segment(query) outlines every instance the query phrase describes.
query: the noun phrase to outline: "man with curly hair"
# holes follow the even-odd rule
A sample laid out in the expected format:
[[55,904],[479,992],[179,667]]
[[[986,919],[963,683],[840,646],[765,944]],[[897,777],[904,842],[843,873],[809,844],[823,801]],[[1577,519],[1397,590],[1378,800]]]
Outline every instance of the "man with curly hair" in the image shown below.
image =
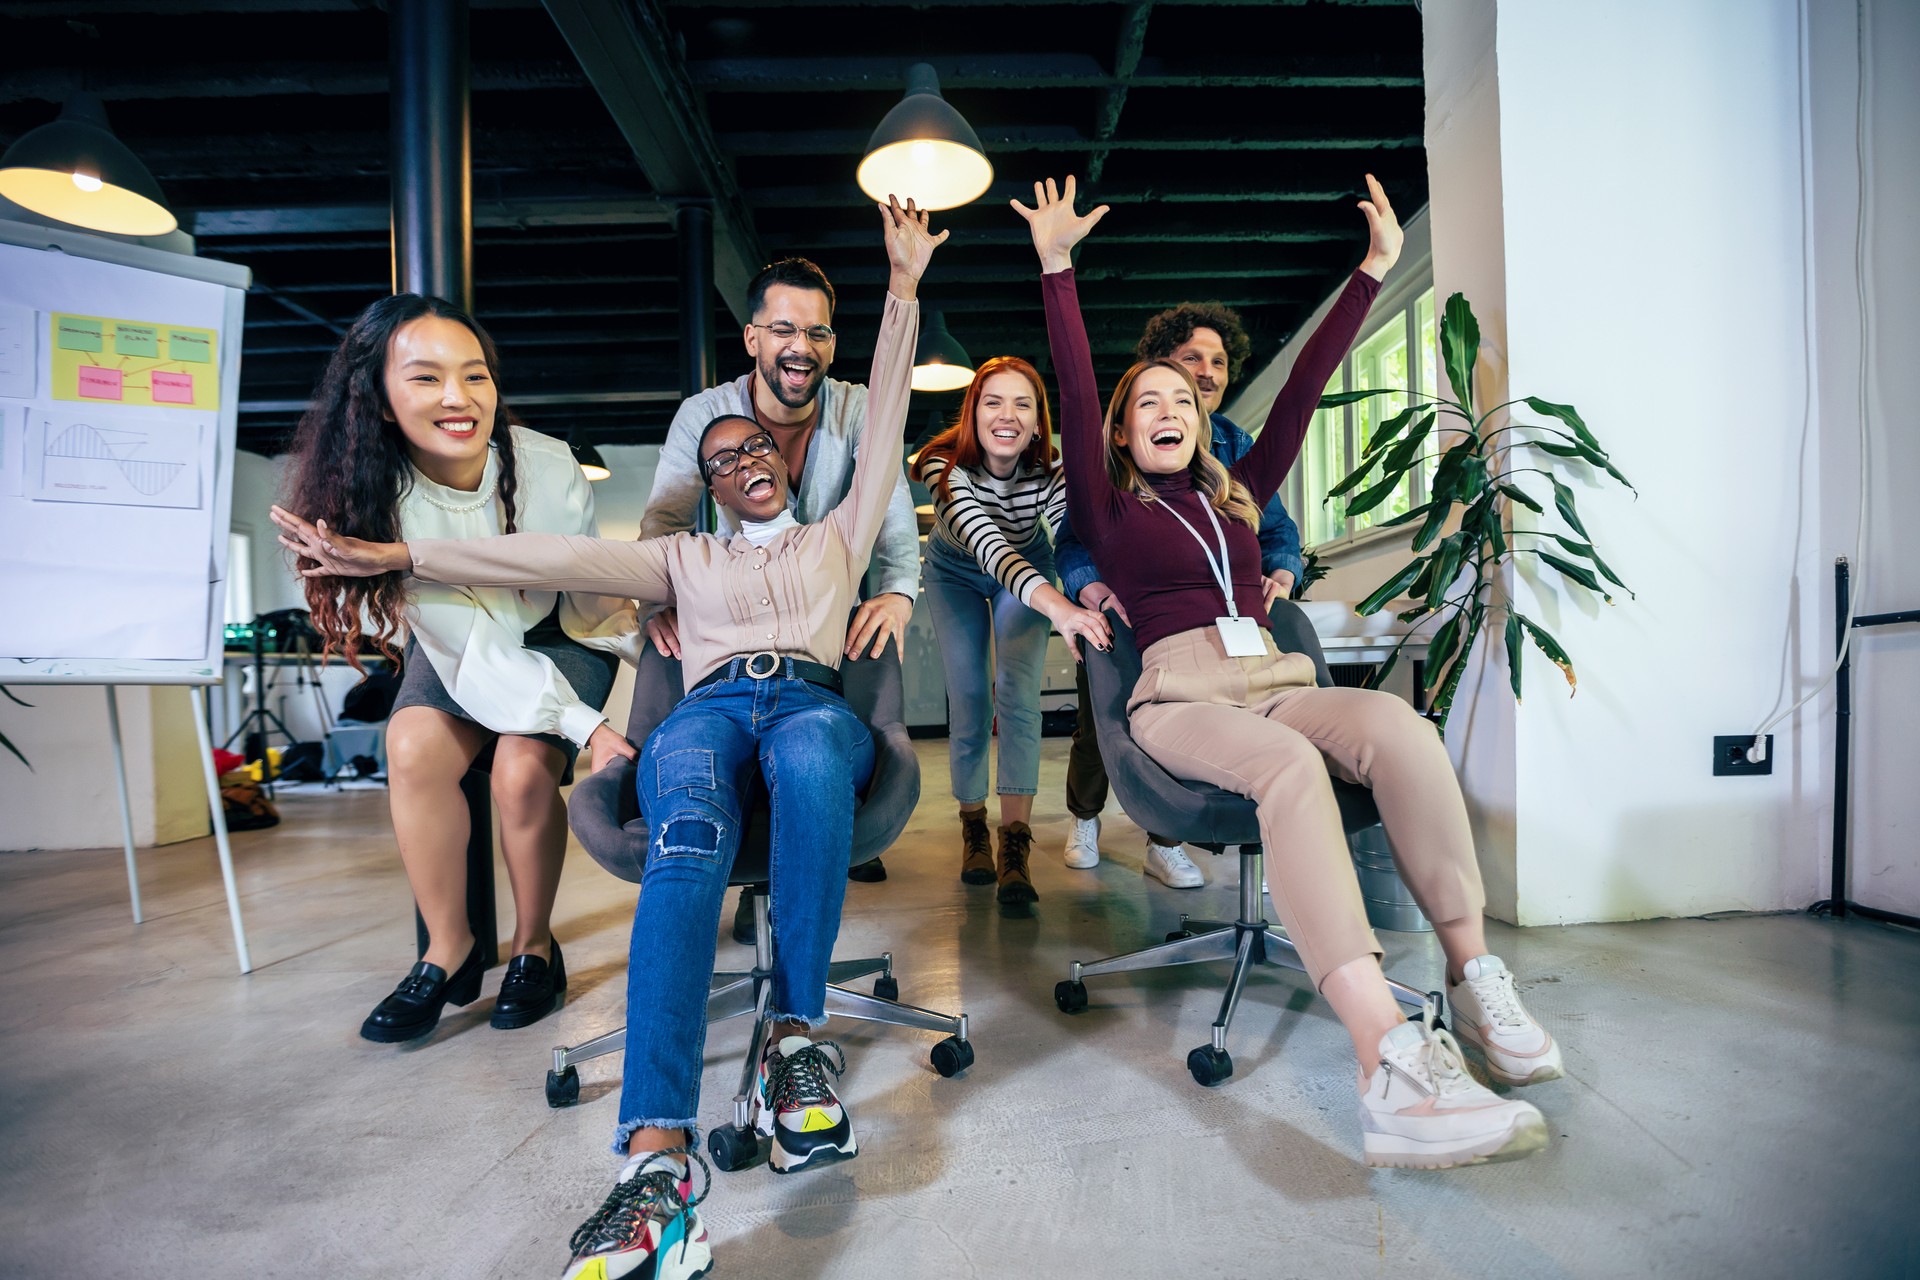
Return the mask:
[[[1136,360],[1169,360],[1186,369],[1194,378],[1212,422],[1211,452],[1229,468],[1252,448],[1252,438],[1220,411],[1228,385],[1238,380],[1251,354],[1251,342],[1237,313],[1219,302],[1187,302],[1150,318],[1136,349]],[[1099,816],[1107,799],[1108,781],[1096,738],[1084,666],[1077,668],[1078,716],[1067,770],[1066,803],[1075,820],[1063,856],[1066,867],[1084,869],[1098,865]],[[1290,595],[1303,570],[1299,529],[1276,494],[1263,511],[1258,537],[1266,602]],[[1119,608],[1111,590],[1100,579],[1091,556],[1064,518],[1056,530],[1056,563],[1067,595],[1088,609]],[[1177,840],[1149,832],[1144,872],[1174,888],[1199,888],[1205,879]]]

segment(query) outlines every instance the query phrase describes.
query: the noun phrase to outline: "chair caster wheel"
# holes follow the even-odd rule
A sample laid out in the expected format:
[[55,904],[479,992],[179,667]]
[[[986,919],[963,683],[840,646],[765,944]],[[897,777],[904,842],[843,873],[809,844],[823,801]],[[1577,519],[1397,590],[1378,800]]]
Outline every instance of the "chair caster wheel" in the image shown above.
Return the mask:
[[1185,940],[1194,936],[1191,930],[1183,929],[1168,932],[1165,936],[1165,941],[1169,943]]
[[546,1100],[550,1108],[558,1109],[573,1105],[579,1098],[579,1076],[576,1068],[570,1065],[562,1072],[547,1071],[545,1085]]
[[875,998],[897,1002],[899,998],[899,988],[897,980],[891,976],[882,976],[874,982],[873,993]]
[[930,1055],[931,1064],[942,1077],[951,1078],[973,1064],[975,1057],[971,1044],[950,1035],[934,1045]]
[[1233,1072],[1233,1063],[1230,1054],[1207,1045],[1192,1050],[1187,1057],[1187,1066],[1195,1081],[1204,1086],[1213,1086],[1229,1078]]
[[1057,1007],[1064,1013],[1072,1014],[1084,1010],[1088,1004],[1087,992],[1083,982],[1075,981],[1063,981],[1056,984],[1054,995]]
[[753,1132],[730,1124],[716,1128],[710,1132],[708,1140],[709,1151],[716,1166],[725,1172],[735,1172],[747,1167],[759,1154],[758,1136]]

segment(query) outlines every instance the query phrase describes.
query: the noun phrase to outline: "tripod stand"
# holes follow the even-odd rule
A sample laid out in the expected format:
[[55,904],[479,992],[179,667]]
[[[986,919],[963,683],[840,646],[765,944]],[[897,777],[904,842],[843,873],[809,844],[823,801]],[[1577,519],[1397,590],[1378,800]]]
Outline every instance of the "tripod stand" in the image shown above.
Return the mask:
[[[229,750],[235,741],[243,741],[243,755],[262,761],[262,787],[270,798],[274,795],[273,772],[268,754],[270,732],[276,731],[290,747],[295,741],[295,737],[280,718],[267,707],[267,665],[265,661],[265,640],[269,628],[279,634],[275,615],[258,615],[252,623],[252,663],[254,678],[254,704],[222,745],[222,750]],[[304,651],[304,635],[299,641]],[[257,741],[258,753],[252,750]]]

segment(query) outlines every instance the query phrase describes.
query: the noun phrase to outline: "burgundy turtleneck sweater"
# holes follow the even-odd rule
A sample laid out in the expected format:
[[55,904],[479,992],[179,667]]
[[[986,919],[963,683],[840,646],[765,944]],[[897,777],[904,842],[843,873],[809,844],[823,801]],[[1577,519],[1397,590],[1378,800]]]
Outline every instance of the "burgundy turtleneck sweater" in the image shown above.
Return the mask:
[[[1102,401],[1097,390],[1072,269],[1041,277],[1053,360],[1060,388],[1060,418],[1070,520],[1093,556],[1103,581],[1115,592],[1129,615],[1140,650],[1177,633],[1210,624],[1228,612],[1200,545],[1168,510],[1117,489],[1106,475]],[[1321,393],[1355,338],[1381,284],[1356,271],[1325,319],[1303,347],[1255,445],[1230,471],[1250,491],[1256,508],[1265,507],[1295,462]],[[1241,615],[1265,620],[1257,530],[1219,515],[1226,538],[1236,605]],[[1218,544],[1202,498],[1185,472],[1147,478],[1162,502],[1180,512],[1218,556]]]

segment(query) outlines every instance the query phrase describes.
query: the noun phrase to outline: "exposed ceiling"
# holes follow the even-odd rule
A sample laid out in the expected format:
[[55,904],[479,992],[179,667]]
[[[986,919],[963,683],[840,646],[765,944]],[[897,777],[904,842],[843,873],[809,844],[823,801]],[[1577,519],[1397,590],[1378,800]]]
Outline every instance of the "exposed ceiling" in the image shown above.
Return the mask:
[[[1264,360],[1357,261],[1365,244],[1353,203],[1370,169],[1405,212],[1426,202],[1420,16],[1412,0],[1076,0],[1032,5],[979,0],[674,0],[473,0],[472,102],[477,312],[503,348],[503,390],[534,427],[603,444],[659,441],[678,398],[678,294],[671,204],[684,197],[716,198],[716,318],[720,376],[744,370],[734,315],[740,279],[769,257],[797,253],[817,260],[840,290],[838,374],[864,382],[884,276],[874,216],[852,179],[870,130],[900,97],[909,63],[931,61],[948,99],[977,129],[997,172],[987,197],[936,219],[954,230],[922,292],[974,358],[1018,353],[1048,367],[1034,254],[1006,199],[1029,198],[1034,178],[1076,172],[1094,200],[1115,206],[1082,255],[1083,296],[1103,386],[1123,368],[1147,316],[1182,299],[1217,299],[1239,308]],[[242,445],[271,453],[293,423],[328,351],[360,307],[389,289],[386,6],[362,0],[0,0],[0,146],[52,117],[66,94],[84,88],[104,97],[116,131],[150,166],[203,252],[253,269],[242,383]],[[911,435],[955,398],[916,397]]]

